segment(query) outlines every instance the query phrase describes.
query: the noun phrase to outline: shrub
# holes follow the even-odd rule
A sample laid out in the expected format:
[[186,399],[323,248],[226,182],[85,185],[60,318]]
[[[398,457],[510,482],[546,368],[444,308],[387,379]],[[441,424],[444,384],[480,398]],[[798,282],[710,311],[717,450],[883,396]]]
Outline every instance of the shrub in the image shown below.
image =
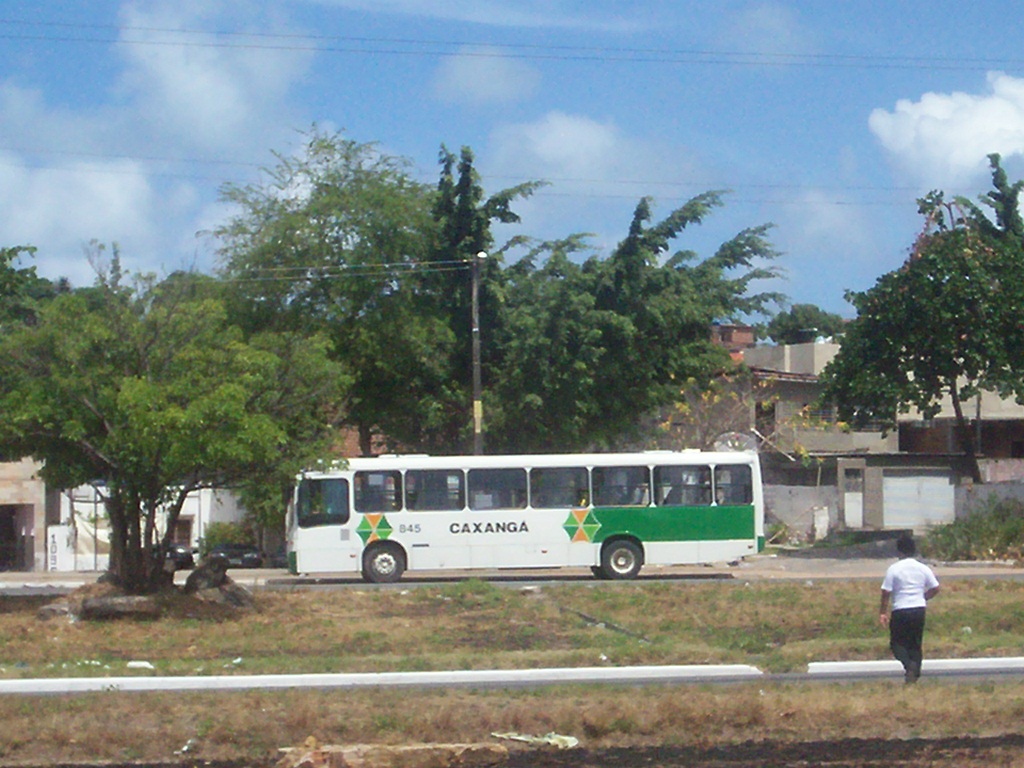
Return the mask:
[[947,560],[1024,560],[1024,503],[1016,499],[998,499],[993,496],[969,515],[952,523],[938,527],[929,532],[922,544],[922,551],[929,556]]

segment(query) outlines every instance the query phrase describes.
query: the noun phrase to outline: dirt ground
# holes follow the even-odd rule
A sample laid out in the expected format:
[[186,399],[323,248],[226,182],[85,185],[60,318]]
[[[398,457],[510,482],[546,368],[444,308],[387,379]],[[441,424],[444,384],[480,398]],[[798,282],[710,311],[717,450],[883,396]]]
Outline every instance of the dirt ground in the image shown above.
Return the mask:
[[[795,743],[781,742],[751,742],[730,746],[707,748],[659,746],[596,750],[582,749],[518,749],[510,751],[509,760],[500,768],[741,768],[814,768],[820,766],[830,768],[987,768],[1018,768],[1024,765],[1024,734],[995,737],[972,737],[904,740],[860,739]],[[124,764],[124,768],[274,768],[277,761],[269,756],[265,761],[220,761],[196,760],[173,762]],[[86,766],[61,765],[60,768],[95,768],[94,764]],[[18,768],[54,768],[54,765],[38,766],[23,765]],[[102,768],[123,768],[115,764],[104,763]]]
[[904,767],[909,768],[988,768],[1024,766],[1024,736],[1012,735],[992,738],[964,738],[895,740],[865,739],[795,743],[761,742],[705,749],[694,748],[654,747],[600,750],[572,750],[512,753],[507,768],[735,768],[753,766],[760,768],[807,768],[815,766],[834,768]]

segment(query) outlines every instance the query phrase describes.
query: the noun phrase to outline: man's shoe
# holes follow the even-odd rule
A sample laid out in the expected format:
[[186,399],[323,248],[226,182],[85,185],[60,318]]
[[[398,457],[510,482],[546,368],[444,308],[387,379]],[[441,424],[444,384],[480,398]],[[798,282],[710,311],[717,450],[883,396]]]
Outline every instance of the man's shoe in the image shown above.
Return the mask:
[[906,667],[905,678],[905,684],[911,684],[916,683],[920,676],[920,664],[912,662]]

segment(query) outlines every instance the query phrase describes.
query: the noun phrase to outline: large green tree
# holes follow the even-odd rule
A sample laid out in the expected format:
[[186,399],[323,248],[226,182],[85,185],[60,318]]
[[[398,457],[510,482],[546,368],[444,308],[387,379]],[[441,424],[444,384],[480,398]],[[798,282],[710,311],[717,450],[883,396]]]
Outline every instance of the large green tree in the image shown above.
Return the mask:
[[768,323],[764,330],[765,335],[777,344],[793,344],[811,341],[816,337],[841,337],[846,321],[840,314],[827,312],[812,304],[794,304],[789,309],[779,312]]
[[[111,573],[129,592],[145,592],[166,582],[162,561],[186,496],[197,488],[229,486],[246,478],[297,469],[317,453],[318,443],[330,426],[345,380],[327,357],[324,339],[277,333],[255,334],[246,339],[240,329],[228,323],[224,304],[192,279],[181,277],[161,283],[142,279],[129,289],[108,276],[92,289],[56,297],[41,308],[35,321],[0,337],[0,412],[0,454],[9,459],[31,456],[44,463],[41,475],[51,487],[64,488],[101,481],[112,532]],[[166,512],[165,529],[158,531],[158,513]]]
[[[701,223],[723,201],[720,193],[710,192],[694,198],[653,224],[650,199],[640,200],[626,237],[606,260],[592,255],[578,266],[570,257],[586,247],[582,237],[570,238],[543,246],[510,272],[509,323],[502,340],[501,423],[491,425],[491,443],[532,450],[571,450],[591,448],[621,448],[644,443],[642,428],[654,411],[677,400],[686,382],[708,383],[728,363],[726,352],[711,342],[710,329],[715,320],[732,320],[761,311],[781,297],[771,292],[751,292],[752,282],[776,275],[770,263],[775,254],[766,238],[767,226],[743,230],[703,260],[693,250],[672,251],[672,244],[687,227]],[[542,267],[534,264],[549,253]]]
[[[478,252],[488,252],[481,277],[482,324],[491,331],[500,325],[501,260],[490,232],[491,221],[517,222],[510,202],[533,191],[530,183],[486,196],[474,169],[472,152],[465,147],[458,157],[442,148],[440,179],[436,189],[413,180],[407,160],[383,155],[377,147],[312,129],[300,154],[279,159],[261,184],[224,187],[224,198],[238,206],[239,214],[215,232],[223,242],[224,277],[236,286],[234,307],[246,328],[281,328],[325,331],[332,340],[332,355],[354,378],[342,419],[359,433],[361,453],[372,453],[381,440],[393,448],[453,452],[464,448],[471,421],[470,378],[470,267]],[[488,368],[495,350],[485,345]]]
[[902,267],[880,277],[870,290],[846,294],[859,314],[847,327],[839,354],[823,372],[824,398],[835,402],[841,419],[857,424],[873,422],[895,430],[898,414],[917,408],[925,419],[935,417],[946,398],[954,410],[957,437],[976,481],[981,481],[973,438],[964,409],[964,403],[986,389],[1024,401],[1024,331],[1019,320],[1024,312],[1024,253],[1015,201],[1022,184],[1008,186],[997,156],[992,156],[994,191],[980,200],[996,210],[996,222],[989,220],[978,207],[968,201],[945,202],[940,193],[933,193],[920,201],[927,225]]
[[432,271],[427,284],[435,316],[447,327],[453,343],[445,363],[445,375],[429,396],[435,407],[435,419],[424,427],[418,441],[422,449],[446,452],[469,449],[471,443],[473,351],[472,294],[474,268],[477,278],[481,376],[487,401],[486,412],[501,405],[490,396],[497,377],[506,365],[498,342],[506,323],[506,292],[508,285],[505,272],[504,254],[511,248],[525,242],[526,238],[516,236],[504,243],[497,244],[491,231],[494,224],[516,224],[521,220],[512,207],[516,201],[530,197],[544,182],[528,181],[487,195],[474,165],[475,159],[470,147],[462,147],[457,156],[442,145],[439,155],[440,172],[433,207],[433,216],[437,226],[432,251],[432,264],[439,268]]
[[331,339],[331,356],[353,377],[342,421],[358,432],[362,452],[369,454],[380,435],[404,444],[419,423],[430,420],[429,405],[421,392],[439,377],[437,361],[447,359],[452,342],[448,328],[431,314],[418,284],[434,238],[433,190],[411,178],[408,161],[383,154],[375,145],[361,143],[313,128],[306,136],[301,152],[290,156],[275,154],[278,164],[266,171],[265,181],[243,186],[225,185],[222,196],[240,212],[214,232],[222,241],[223,277],[234,285],[232,310],[247,330],[282,329],[300,333],[323,332]]

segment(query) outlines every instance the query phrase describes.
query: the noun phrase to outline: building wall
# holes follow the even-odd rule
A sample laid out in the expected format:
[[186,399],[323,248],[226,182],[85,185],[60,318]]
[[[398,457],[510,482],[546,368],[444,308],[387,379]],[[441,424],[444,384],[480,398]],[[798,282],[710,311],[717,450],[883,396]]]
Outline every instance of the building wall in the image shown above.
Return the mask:
[[0,463],[0,567],[16,570],[44,570],[46,562],[46,485],[36,476],[41,465],[27,458],[18,462]]
[[[961,404],[964,416],[968,419],[974,419],[980,414],[982,420],[1018,419],[1024,419],[1024,405],[1018,404],[1013,397],[1003,398],[996,393],[989,391],[983,391],[978,398],[973,398]],[[954,419],[955,415],[951,399],[945,395],[939,402],[940,410],[934,415],[933,419]],[[919,421],[923,419],[923,415],[916,409],[912,408],[909,412],[898,417],[899,421]]]
[[831,342],[817,342],[812,343],[789,345],[759,346],[744,350],[743,359],[748,366],[795,374],[819,375],[825,367],[838,353],[839,345]]
[[[109,565],[110,537],[109,525],[103,503],[102,492],[90,485],[85,485],[60,494],[60,526],[71,531],[69,546],[73,553],[59,561],[72,563],[73,570],[106,570]],[[214,523],[242,522],[245,514],[236,497],[228,491],[213,489],[203,489],[189,494],[180,514],[178,530],[187,532],[186,536],[175,536],[176,540],[193,548],[198,548],[208,525]],[[162,535],[164,520],[158,514],[157,529]]]

